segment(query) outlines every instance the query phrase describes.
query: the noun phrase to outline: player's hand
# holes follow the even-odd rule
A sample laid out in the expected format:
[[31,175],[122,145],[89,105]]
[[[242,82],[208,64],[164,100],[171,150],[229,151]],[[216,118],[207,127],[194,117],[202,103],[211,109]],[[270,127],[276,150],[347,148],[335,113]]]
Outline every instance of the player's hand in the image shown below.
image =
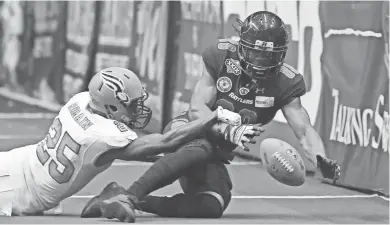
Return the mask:
[[245,151],[249,151],[249,148],[245,145],[249,143],[253,144],[257,142],[254,139],[255,136],[258,136],[263,132],[266,130],[260,125],[262,124],[256,124],[254,125],[241,125],[237,126],[229,125],[228,126],[225,130],[224,134],[224,138],[232,143],[237,145],[244,149]]
[[316,156],[317,162],[317,166],[321,173],[323,177],[329,179],[333,180],[333,184],[336,180],[338,180],[341,174],[340,167],[335,160],[329,159],[318,155]]
[[233,125],[237,126],[241,125],[241,116],[237,113],[224,109],[220,106],[219,105],[216,111],[217,111],[217,117],[218,121]]

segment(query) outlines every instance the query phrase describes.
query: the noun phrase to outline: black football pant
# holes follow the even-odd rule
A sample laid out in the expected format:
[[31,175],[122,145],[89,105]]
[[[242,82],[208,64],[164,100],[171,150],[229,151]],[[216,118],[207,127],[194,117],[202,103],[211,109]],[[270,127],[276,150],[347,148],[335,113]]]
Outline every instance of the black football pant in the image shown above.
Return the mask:
[[[220,218],[230,202],[231,198],[231,194],[232,184],[230,176],[224,163],[216,157],[214,157],[213,149],[206,149],[211,156],[209,161],[194,166],[183,172],[184,176],[179,179],[183,192],[170,197],[162,197],[149,195],[140,201],[140,207],[142,211],[155,214],[164,217],[193,218]],[[213,145],[204,144],[207,140],[203,138],[191,141],[180,147],[177,151],[195,151],[200,148],[208,148]],[[183,124],[187,122],[179,117],[168,124],[166,130],[171,128],[175,124]]]

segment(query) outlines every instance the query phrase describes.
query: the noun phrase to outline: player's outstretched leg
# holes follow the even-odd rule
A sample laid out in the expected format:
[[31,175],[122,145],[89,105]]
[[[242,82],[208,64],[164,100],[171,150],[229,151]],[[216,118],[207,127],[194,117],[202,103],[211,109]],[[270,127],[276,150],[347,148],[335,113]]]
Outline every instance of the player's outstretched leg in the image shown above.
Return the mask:
[[154,214],[163,217],[188,218],[220,218],[224,211],[224,209],[219,199],[212,195],[208,194],[204,194],[192,195],[180,193],[171,197],[147,196],[140,202],[139,206],[142,211]]
[[232,185],[230,177],[224,164],[218,161],[214,161],[206,165],[197,166],[193,167],[189,173],[184,177],[180,178],[180,183],[185,194],[178,194],[171,197],[167,197],[147,196],[140,201],[139,209],[146,212],[155,214],[164,217],[193,218],[220,218],[230,202],[231,198],[231,192]]
[[[105,204],[101,204],[101,211],[112,212],[117,212],[115,213],[108,213],[109,217],[120,219],[126,217],[134,217],[133,210],[139,204],[139,199],[143,199],[147,195],[154,191],[159,189],[172,183],[179,178],[187,174],[187,171],[195,165],[207,163],[213,156],[210,143],[204,139],[196,139],[182,146],[178,151],[169,154],[156,161],[137,181],[133,183],[127,191],[129,193],[127,198],[119,198],[107,200]],[[132,222],[135,218],[128,219]],[[130,215],[123,215],[127,213]],[[114,204],[115,202],[119,204]]]
[[100,203],[103,201],[118,195],[121,194],[125,194],[126,190],[121,186],[115,182],[111,182],[104,188],[100,194],[92,198],[86,205],[82,211],[81,216],[83,218],[97,218],[102,216],[102,214],[100,208]]

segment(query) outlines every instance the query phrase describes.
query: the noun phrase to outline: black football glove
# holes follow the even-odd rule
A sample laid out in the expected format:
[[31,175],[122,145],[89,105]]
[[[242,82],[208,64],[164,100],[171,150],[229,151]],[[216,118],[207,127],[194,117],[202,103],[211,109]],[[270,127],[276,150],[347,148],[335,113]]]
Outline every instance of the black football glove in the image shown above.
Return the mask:
[[339,179],[340,175],[340,167],[335,160],[330,159],[321,157],[321,156],[318,155],[316,156],[317,160],[317,167],[320,171],[323,177],[329,179],[333,180],[333,183],[335,183],[335,181]]

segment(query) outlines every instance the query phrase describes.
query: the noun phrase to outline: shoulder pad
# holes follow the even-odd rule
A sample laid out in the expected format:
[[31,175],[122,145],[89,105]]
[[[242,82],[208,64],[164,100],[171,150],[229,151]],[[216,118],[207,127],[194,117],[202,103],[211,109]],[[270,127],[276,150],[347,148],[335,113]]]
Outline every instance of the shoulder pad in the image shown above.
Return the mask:
[[109,147],[114,149],[117,148],[121,148],[125,147],[130,144],[136,139],[138,138],[137,134],[136,133],[132,131],[125,135],[115,136],[102,136],[101,138]]
[[304,79],[302,75],[295,69],[291,66],[285,63],[281,66],[280,70],[281,76],[280,74],[279,86],[281,93],[281,98],[280,96],[282,106],[286,105],[294,99],[303,95],[306,93],[306,88]]
[[120,132],[127,132],[131,130],[130,128],[123,123],[114,120],[113,122],[114,124]]
[[227,56],[228,52],[234,52],[237,50],[237,46],[235,45],[231,42],[229,42],[229,39],[221,39],[217,41],[215,41],[206,48],[202,53],[202,58],[207,70],[214,79],[216,81],[218,78],[220,68],[223,64],[226,56]]
[[300,73],[293,67],[286,63],[282,63],[284,64],[280,67],[280,73],[281,73],[286,77],[290,79],[294,79],[297,75],[300,75]]
[[132,130],[129,127],[122,123],[117,121],[112,121],[113,125],[112,128],[107,128],[105,134],[101,135],[101,139],[111,148],[121,148],[126,146],[130,144],[136,139],[138,138],[138,135]]

